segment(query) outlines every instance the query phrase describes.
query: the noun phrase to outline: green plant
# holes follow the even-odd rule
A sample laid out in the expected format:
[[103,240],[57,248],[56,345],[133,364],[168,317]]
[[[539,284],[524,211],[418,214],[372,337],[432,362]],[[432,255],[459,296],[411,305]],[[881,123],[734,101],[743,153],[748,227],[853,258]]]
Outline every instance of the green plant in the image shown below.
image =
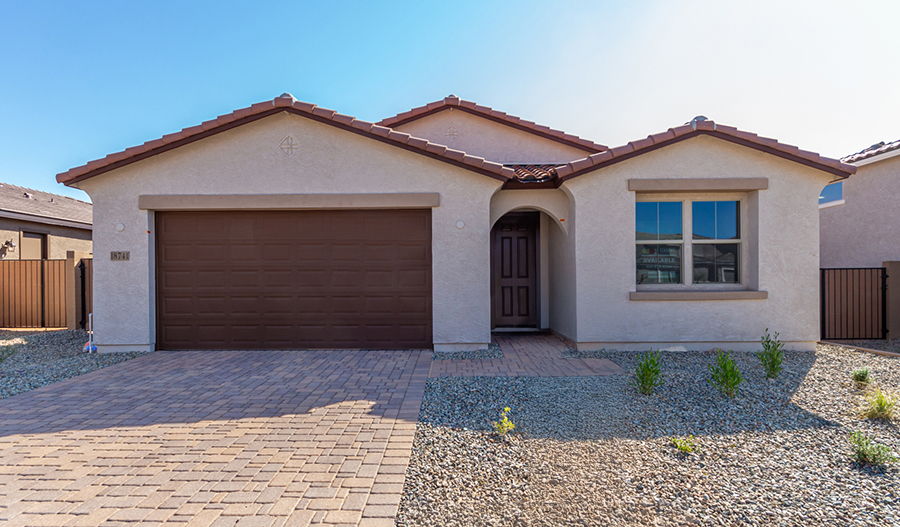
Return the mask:
[[14,346],[4,346],[0,348],[0,363],[2,363],[7,359],[15,354],[17,350]]
[[761,338],[761,342],[763,350],[756,355],[760,360],[766,372],[766,378],[776,378],[783,368],[783,349],[784,345],[778,338],[780,333],[774,332],[774,338],[770,335],[767,327],[765,333]]
[[865,395],[866,404],[864,410],[864,416],[870,419],[883,419],[888,420],[892,418],[892,414],[897,402],[898,397],[893,393],[876,388]]
[[684,453],[691,453],[698,448],[694,441],[694,435],[690,435],[686,438],[670,437],[671,444],[681,452]]
[[866,367],[865,367],[851,371],[851,375],[853,380],[858,386],[865,386],[869,384],[870,380],[870,370]]
[[505,436],[509,432],[515,429],[516,425],[509,419],[507,414],[511,411],[509,407],[505,407],[500,414],[501,419],[498,421],[492,422],[492,425],[496,433],[501,436]]
[[734,397],[737,393],[740,385],[744,380],[739,370],[728,352],[721,350],[717,350],[716,363],[708,365],[711,375],[709,382],[718,390],[729,397]]
[[652,395],[654,388],[662,384],[661,376],[660,357],[660,353],[651,349],[648,352],[641,355],[635,370],[636,377],[629,383],[646,395]]
[[862,464],[872,465],[876,466],[898,461],[898,459],[888,447],[882,444],[874,443],[860,431],[851,432],[850,440],[856,461]]

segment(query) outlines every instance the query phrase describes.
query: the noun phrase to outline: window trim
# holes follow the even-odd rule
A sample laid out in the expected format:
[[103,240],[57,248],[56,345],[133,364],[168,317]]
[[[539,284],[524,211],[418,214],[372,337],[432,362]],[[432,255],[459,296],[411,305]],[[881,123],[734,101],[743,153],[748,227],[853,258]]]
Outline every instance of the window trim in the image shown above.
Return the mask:
[[[751,233],[750,226],[752,221],[755,226],[758,220],[751,210],[755,192],[718,192],[675,193],[635,192],[635,202],[682,202],[682,240],[636,240],[636,206],[633,220],[632,235],[635,246],[649,243],[682,244],[682,282],[677,284],[637,284],[635,274],[632,278],[636,292],[652,292],[719,291],[751,291],[752,276]],[[692,204],[697,201],[739,201],[740,215],[740,240],[714,240],[713,243],[739,243],[739,258],[740,280],[736,283],[693,282],[693,251],[691,246],[696,243],[693,239],[693,209]],[[637,263],[635,258],[631,272],[636,273]],[[687,236],[692,237],[688,242]],[[687,272],[688,267],[692,272]]]

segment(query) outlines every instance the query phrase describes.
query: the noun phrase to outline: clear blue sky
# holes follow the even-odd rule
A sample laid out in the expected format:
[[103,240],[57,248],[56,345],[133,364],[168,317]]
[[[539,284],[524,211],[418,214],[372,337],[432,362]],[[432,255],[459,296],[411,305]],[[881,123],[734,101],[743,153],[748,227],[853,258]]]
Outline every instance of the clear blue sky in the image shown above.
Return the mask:
[[837,158],[879,141],[900,139],[900,1],[758,1],[750,2],[696,1],[550,2],[409,1],[235,2],[16,2],[1,0],[0,5],[0,181],[87,199],[84,193],[55,184],[56,173],[283,93],[366,120],[377,120],[452,94],[615,147],[683,123],[698,114]]

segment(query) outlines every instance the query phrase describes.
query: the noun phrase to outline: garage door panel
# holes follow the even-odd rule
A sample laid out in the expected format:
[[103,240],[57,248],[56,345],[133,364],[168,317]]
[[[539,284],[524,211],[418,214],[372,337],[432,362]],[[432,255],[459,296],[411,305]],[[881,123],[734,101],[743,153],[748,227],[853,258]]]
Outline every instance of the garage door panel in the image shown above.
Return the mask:
[[407,348],[432,346],[431,299],[431,214],[429,210],[383,211],[157,212],[158,348],[167,349]]

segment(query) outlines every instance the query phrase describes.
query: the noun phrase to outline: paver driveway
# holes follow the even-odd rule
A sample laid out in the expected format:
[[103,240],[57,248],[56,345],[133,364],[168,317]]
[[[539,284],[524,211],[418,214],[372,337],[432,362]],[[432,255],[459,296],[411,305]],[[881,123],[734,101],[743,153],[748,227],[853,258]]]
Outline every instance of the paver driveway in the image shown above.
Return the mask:
[[179,521],[191,525],[258,525],[269,526],[318,524],[393,525],[431,360],[429,351],[245,351],[205,352],[159,352],[0,401],[0,522],[4,525],[145,525]]

